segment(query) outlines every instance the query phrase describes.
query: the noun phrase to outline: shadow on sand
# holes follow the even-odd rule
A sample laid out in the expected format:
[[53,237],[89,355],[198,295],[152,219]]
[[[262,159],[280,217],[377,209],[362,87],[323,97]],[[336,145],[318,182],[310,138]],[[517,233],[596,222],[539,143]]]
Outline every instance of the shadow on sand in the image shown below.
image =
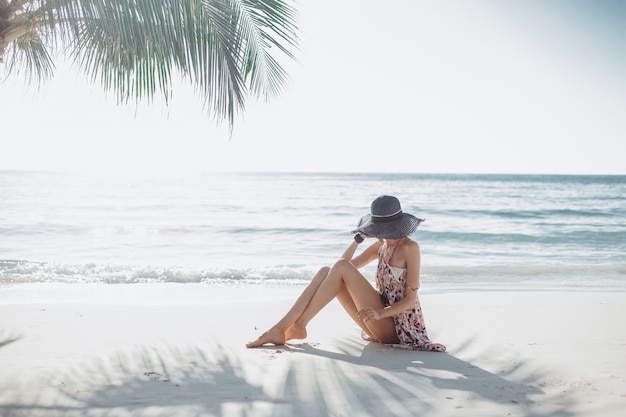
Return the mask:
[[[290,345],[278,348],[238,349],[217,344],[178,346],[142,346],[99,359],[94,359],[73,369],[61,369],[50,375],[37,385],[28,387],[16,387],[10,403],[0,403],[3,417],[96,416],[334,416],[404,416],[453,415],[478,415],[486,409],[497,415],[535,416],[540,417],[574,415],[566,408],[538,409],[536,399],[544,396],[539,383],[543,375],[525,370],[522,382],[513,375],[526,365],[519,364],[496,375],[450,354],[405,351],[352,339],[341,339],[332,342],[332,351],[323,350],[314,344]],[[20,395],[23,389],[30,389],[29,395]],[[384,354],[388,349],[394,349],[394,355]]]
[[61,369],[51,374],[39,385],[16,387],[10,404],[0,403],[1,417],[74,416],[222,416],[230,409],[237,410],[237,415],[255,415],[255,407],[276,402],[264,393],[261,386],[247,382],[242,372],[243,367],[236,355],[230,354],[228,350],[217,345],[209,347],[186,347],[150,346],[117,353],[108,357],[91,361],[73,369]]
[[[308,408],[305,402],[294,403],[293,415],[314,415],[315,409],[325,408],[328,415],[335,415],[336,407],[341,406],[341,415],[401,416],[418,415],[450,415],[455,412],[464,415],[478,415],[487,408],[499,415],[513,415],[543,417],[552,416],[570,417],[573,413],[564,408],[548,410],[538,410],[536,400],[549,401],[541,387],[541,380],[546,376],[536,371],[529,373],[527,364],[518,363],[505,370],[495,374],[451,354],[445,353],[411,351],[370,343],[365,346],[353,339],[335,340],[336,352],[325,351],[309,344],[287,346],[289,351],[298,351],[324,360],[311,361],[309,369],[303,368],[307,365],[292,366],[282,384],[285,388],[284,398],[298,398],[306,395],[315,397],[313,408]],[[526,375],[521,382],[516,373]],[[354,366],[358,367],[361,372],[353,373]],[[393,355],[385,355],[386,351],[393,351]]]
[[21,338],[21,336],[17,336],[13,334],[0,334],[0,348],[1,348],[17,341]]

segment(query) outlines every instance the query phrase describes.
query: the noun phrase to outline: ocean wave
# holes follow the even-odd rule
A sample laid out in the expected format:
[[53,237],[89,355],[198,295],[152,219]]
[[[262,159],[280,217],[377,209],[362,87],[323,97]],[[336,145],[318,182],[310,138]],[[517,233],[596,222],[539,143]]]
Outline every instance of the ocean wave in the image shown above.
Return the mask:
[[605,208],[582,210],[584,209],[569,209],[565,208],[557,209],[549,209],[544,208],[536,210],[526,209],[452,209],[433,213],[434,216],[441,214],[449,216],[458,217],[460,216],[473,218],[486,217],[492,217],[508,219],[549,219],[551,218],[560,220],[574,218],[612,218],[619,217],[624,215],[624,211],[619,208],[611,209]]
[[446,242],[460,244],[464,242],[471,242],[472,246],[500,244],[525,245],[523,244],[550,245],[545,247],[581,245],[579,249],[582,250],[588,247],[598,248],[602,244],[621,250],[626,239],[626,231],[616,230],[617,231],[607,230],[602,231],[596,230],[549,230],[545,229],[538,233],[525,233],[471,232],[438,231],[424,230],[420,231],[420,240],[434,244],[438,242]]
[[613,288],[626,289],[626,264],[612,265],[589,265],[585,264],[575,265],[522,265],[497,265],[424,267],[421,276],[421,282],[449,287],[460,286],[465,288],[498,287],[509,287],[524,288],[530,290],[542,288]]
[[[308,285],[318,268],[307,265],[287,265],[265,268],[243,268],[197,269],[174,266],[169,267],[107,264],[66,264],[12,260],[0,260],[0,285],[28,283],[54,283],[77,284],[87,283],[110,284],[198,283],[236,285]],[[421,280],[422,284],[477,286],[488,284],[493,286],[510,285],[592,287],[626,287],[626,264],[603,265],[534,265],[518,264],[516,265],[452,265],[426,266],[422,268]],[[373,281],[375,271],[373,267],[366,267],[362,271],[369,280]]]
[[12,260],[0,260],[0,284],[39,283],[66,283],[70,284],[87,283],[120,284],[157,283],[198,283],[249,284],[257,283],[272,284],[284,284],[295,285],[308,283],[315,272],[312,268],[302,266],[298,267],[247,268],[197,269],[175,266],[171,267],[89,263],[85,264],[68,264]]

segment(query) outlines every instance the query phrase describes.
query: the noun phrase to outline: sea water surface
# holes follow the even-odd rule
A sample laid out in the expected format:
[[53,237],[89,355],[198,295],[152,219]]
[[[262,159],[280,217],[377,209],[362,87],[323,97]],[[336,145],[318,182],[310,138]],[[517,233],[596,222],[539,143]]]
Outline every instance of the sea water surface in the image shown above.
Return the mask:
[[[399,197],[405,212],[427,219],[413,236],[420,244],[422,253],[421,288],[511,288],[626,289],[626,176],[379,174],[247,173],[217,173],[171,178],[110,178],[62,173],[0,171],[0,287],[27,283],[95,283],[112,285],[165,282],[237,285],[296,285],[306,283],[320,266],[332,264],[352,240],[351,231],[377,195],[390,194]],[[365,276],[373,278],[374,266],[364,268]]]

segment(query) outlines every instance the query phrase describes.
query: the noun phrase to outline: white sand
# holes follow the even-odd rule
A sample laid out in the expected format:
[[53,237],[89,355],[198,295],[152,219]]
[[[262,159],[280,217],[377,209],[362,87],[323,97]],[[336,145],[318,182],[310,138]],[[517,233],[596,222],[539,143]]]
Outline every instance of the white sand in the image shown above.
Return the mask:
[[335,301],[310,324],[308,341],[284,347],[244,349],[245,342],[255,338],[285,312],[302,288],[224,287],[205,285],[47,285],[37,284],[0,288],[0,413],[3,417],[42,416],[495,416],[624,416],[626,405],[626,292],[538,292],[530,291],[435,293],[424,292],[420,294],[431,339],[448,345],[448,353],[416,352],[386,347],[361,340],[357,329]]

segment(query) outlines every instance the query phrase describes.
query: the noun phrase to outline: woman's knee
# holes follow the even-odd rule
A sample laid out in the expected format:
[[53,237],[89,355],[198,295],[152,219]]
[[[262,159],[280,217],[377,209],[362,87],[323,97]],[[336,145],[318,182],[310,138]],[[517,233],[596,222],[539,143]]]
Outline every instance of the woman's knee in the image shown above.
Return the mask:
[[321,267],[317,274],[318,275],[327,276],[330,271],[331,268],[327,266]]
[[317,272],[313,278],[312,282],[320,283],[324,281],[327,277],[330,271],[330,267],[326,266],[324,266]]
[[337,260],[334,265],[333,264],[332,270],[336,271],[340,271],[344,272],[349,269],[355,269],[355,268],[352,263],[348,260],[344,258],[340,258],[342,259]]

